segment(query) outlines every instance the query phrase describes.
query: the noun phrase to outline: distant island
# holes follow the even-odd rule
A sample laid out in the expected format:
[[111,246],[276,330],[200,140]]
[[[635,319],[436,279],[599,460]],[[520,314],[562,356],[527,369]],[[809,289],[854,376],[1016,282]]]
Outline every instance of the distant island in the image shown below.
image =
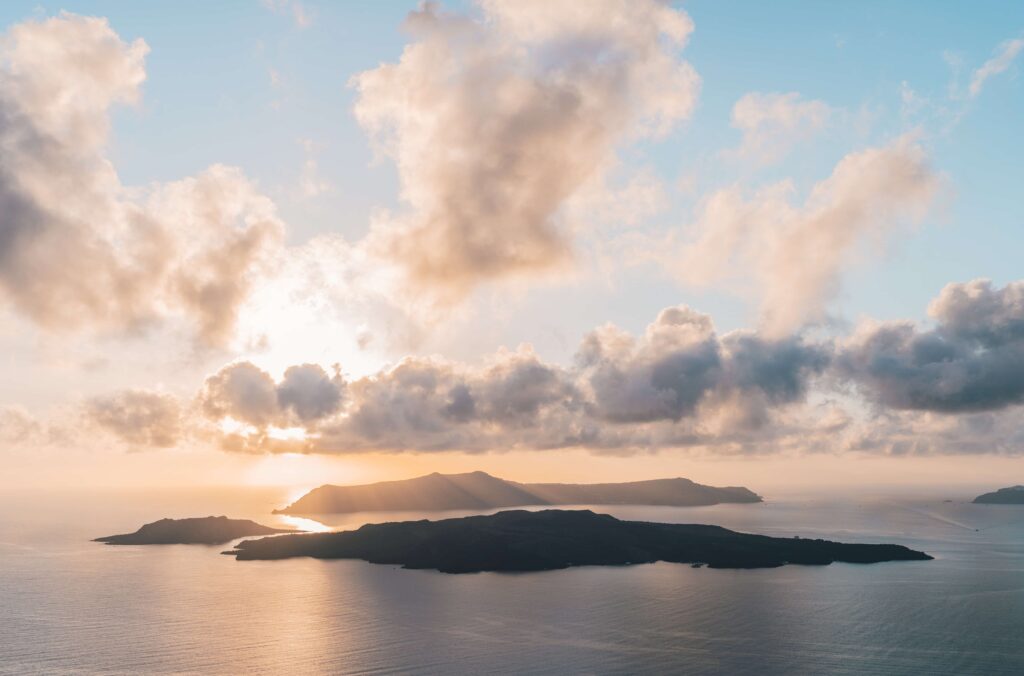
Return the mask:
[[1018,485],[1000,489],[994,492],[986,493],[975,498],[972,503],[983,504],[1024,504],[1024,485]]
[[321,514],[375,511],[415,511],[480,510],[527,506],[590,505],[616,505],[699,506],[723,503],[759,503],[762,498],[746,488],[705,486],[683,478],[675,478],[619,483],[580,484],[522,483],[505,480],[479,471],[460,474],[432,474],[412,479],[351,486],[324,485],[311,491],[291,505],[273,512],[279,514]]
[[200,518],[170,519],[165,518],[145,525],[133,533],[108,536],[97,538],[93,541],[114,545],[205,544],[223,544],[242,537],[297,532],[291,529],[279,529],[265,526],[250,520],[229,519],[225,516],[209,516]]
[[373,563],[399,565],[412,569],[433,569],[446,573],[467,573],[489,571],[541,571],[588,565],[627,565],[662,561],[722,568],[770,568],[787,564],[824,565],[834,562],[864,563],[931,560],[929,555],[895,544],[845,544],[816,539],[782,538],[740,533],[709,525],[688,525],[627,521],[589,511],[553,510],[536,511],[512,510],[490,515],[430,521],[426,520],[365,525],[353,531],[282,536],[241,541],[233,551],[223,552],[242,560],[271,560],[298,557],[329,559],[359,559]]

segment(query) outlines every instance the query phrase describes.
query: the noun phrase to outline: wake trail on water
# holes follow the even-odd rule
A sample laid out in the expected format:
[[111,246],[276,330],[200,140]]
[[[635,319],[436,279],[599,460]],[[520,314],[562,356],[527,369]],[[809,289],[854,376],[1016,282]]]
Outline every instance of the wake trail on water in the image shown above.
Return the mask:
[[977,527],[957,521],[939,513],[929,510],[914,507],[907,505],[896,505],[912,512],[951,526],[968,530],[972,532],[982,530]]

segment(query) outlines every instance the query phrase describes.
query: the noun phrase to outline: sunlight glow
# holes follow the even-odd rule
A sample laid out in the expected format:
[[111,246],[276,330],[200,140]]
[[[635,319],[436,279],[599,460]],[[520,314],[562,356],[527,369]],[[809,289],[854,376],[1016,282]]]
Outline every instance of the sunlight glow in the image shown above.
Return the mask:
[[289,366],[310,362],[318,363],[326,368],[337,363],[345,374],[356,377],[372,374],[386,364],[386,359],[374,350],[361,345],[364,341],[359,337],[366,327],[352,324],[348,316],[340,316],[334,304],[337,300],[327,287],[311,295],[305,287],[307,268],[302,264],[301,253],[295,253],[296,260],[289,261],[299,269],[287,268],[271,280],[265,280],[253,290],[250,298],[239,313],[239,338],[235,346],[240,354],[279,378]]
[[308,532],[328,532],[332,530],[330,526],[324,524],[312,519],[287,515],[278,515],[278,518],[285,526]]
[[250,424],[243,422],[229,416],[221,419],[218,424],[222,433],[226,435],[233,435],[248,436],[258,431],[255,427]]
[[308,435],[305,429],[301,427],[294,427],[282,428],[270,426],[267,431],[267,435],[273,439],[285,441],[300,441],[308,439]]
[[297,453],[280,453],[266,455],[256,458],[243,477],[244,482],[251,486],[278,486],[287,489],[287,504],[293,502],[313,488],[327,483],[342,484],[352,482],[354,477],[361,473],[353,471],[353,464],[349,461],[329,456],[312,455]]

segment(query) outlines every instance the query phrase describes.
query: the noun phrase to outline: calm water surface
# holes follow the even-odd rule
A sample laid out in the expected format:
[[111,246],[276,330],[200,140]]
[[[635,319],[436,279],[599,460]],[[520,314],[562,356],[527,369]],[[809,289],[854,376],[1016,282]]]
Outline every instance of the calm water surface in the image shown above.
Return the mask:
[[[350,561],[239,562],[218,553],[228,546],[107,547],[87,541],[93,537],[132,530],[155,518],[226,514],[281,524],[268,510],[287,502],[279,492],[166,493],[0,496],[0,674],[202,673],[215,674],[350,673],[455,673],[924,674],[1024,674],[1024,507],[982,506],[936,499],[776,499],[766,504],[687,508],[594,508],[624,518],[687,523],[708,523],[772,535],[825,537],[855,542],[895,542],[931,553],[936,561],[728,571],[664,564],[611,568],[592,567],[542,573],[451,576]],[[324,521],[333,528],[349,528],[365,522],[419,518],[423,514],[353,515]]]

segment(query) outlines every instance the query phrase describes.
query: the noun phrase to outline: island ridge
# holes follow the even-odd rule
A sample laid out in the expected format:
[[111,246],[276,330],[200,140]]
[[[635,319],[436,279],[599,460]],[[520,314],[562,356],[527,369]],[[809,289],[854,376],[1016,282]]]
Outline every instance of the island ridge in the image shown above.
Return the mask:
[[278,514],[321,514],[372,511],[414,511],[481,510],[528,506],[590,505],[612,505],[699,506],[726,503],[757,503],[762,501],[761,497],[746,488],[705,486],[684,478],[675,478],[619,483],[583,484],[536,483],[517,483],[478,471],[464,474],[445,474],[435,473],[411,479],[350,486],[325,485],[314,489],[292,504],[274,512]]

